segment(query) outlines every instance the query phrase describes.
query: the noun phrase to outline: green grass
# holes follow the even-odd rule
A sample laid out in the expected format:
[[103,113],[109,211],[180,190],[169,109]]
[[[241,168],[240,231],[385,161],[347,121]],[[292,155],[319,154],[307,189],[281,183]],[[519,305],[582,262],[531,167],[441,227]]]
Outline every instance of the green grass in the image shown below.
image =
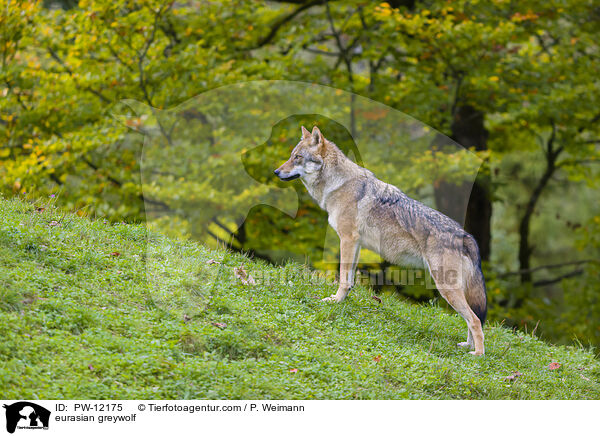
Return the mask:
[[[210,250],[200,245],[152,234],[149,243],[146,228],[138,225],[113,225],[63,213],[49,205],[41,212],[33,205],[17,200],[0,200],[0,396],[7,398],[48,399],[259,399],[600,399],[600,363],[588,349],[550,345],[525,333],[509,331],[495,323],[485,325],[486,355],[478,358],[455,346],[466,337],[466,325],[459,316],[434,305],[412,305],[384,295],[379,305],[368,288],[359,286],[343,304],[332,305],[319,301],[333,292],[336,285],[311,280],[304,265],[292,264],[277,268],[230,252]],[[258,280],[256,285],[244,285],[233,273],[233,268],[241,265]],[[263,283],[257,278],[276,274],[286,278]],[[512,381],[504,379],[516,370],[523,374]],[[556,361],[563,366],[553,371],[547,366]],[[210,258],[223,263],[208,265]]]

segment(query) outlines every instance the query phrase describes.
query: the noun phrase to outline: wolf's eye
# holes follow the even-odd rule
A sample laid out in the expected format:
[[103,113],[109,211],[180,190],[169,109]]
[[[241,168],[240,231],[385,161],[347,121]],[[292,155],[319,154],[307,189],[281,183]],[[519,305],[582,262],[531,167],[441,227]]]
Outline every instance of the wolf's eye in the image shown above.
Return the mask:
[[296,161],[299,161],[301,159],[301,155],[297,154],[294,156],[294,160]]

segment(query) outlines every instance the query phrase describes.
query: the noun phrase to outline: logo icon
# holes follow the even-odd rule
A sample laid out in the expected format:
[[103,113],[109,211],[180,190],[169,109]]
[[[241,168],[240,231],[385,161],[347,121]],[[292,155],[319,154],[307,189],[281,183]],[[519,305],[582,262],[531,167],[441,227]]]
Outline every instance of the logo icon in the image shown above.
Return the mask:
[[50,416],[51,412],[43,407],[31,402],[21,401],[23,402],[17,402],[10,405],[2,405],[6,410],[6,428],[9,433],[14,433],[16,429],[48,429]]

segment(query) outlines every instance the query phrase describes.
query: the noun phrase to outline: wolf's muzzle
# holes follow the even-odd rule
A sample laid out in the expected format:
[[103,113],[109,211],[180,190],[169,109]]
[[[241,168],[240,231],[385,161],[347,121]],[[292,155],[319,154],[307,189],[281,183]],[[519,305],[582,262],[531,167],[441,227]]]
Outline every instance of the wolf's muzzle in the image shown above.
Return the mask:
[[278,176],[282,181],[290,181],[300,177],[300,175],[299,174],[295,174],[287,177],[280,175],[280,170],[278,169],[277,168],[274,172],[274,174]]

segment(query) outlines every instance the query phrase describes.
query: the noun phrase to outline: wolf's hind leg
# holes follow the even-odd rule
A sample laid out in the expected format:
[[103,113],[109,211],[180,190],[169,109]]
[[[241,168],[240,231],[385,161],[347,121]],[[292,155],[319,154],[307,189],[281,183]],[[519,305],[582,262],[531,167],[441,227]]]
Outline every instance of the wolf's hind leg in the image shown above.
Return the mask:
[[466,342],[461,342],[457,343],[457,346],[462,347],[473,348],[474,344],[472,335],[470,329],[468,329],[468,333],[467,340]]
[[470,352],[471,354],[478,355],[484,354],[484,337],[481,322],[469,306],[467,302],[463,291],[459,289],[438,289],[443,298],[464,318],[467,323],[469,334],[468,332],[467,346],[470,346],[469,339],[474,343],[475,350]]
[[[441,257],[436,259],[432,259],[428,264],[438,290],[444,299],[465,319],[468,329],[468,337],[466,343],[459,343],[460,346],[474,346],[475,350],[470,352],[471,354],[478,355],[484,354],[484,337],[481,322],[469,305],[466,299],[465,291],[466,285],[462,269],[462,265],[456,264],[449,260],[444,264]],[[447,276],[454,278],[446,281],[443,275],[443,271],[455,271],[457,276]]]

